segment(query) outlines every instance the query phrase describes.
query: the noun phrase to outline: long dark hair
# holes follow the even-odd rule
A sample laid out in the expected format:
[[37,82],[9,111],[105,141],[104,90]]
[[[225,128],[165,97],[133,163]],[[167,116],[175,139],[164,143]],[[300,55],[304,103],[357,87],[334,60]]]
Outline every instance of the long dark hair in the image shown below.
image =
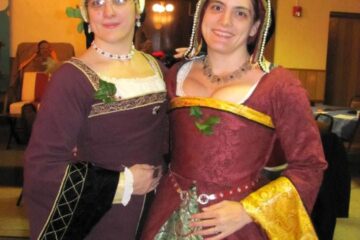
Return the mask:
[[[262,0],[251,0],[254,10],[254,22],[259,21],[257,20],[263,21],[259,24],[264,24],[264,17],[265,19],[264,12],[261,8],[261,4],[258,2]],[[269,28],[268,33],[266,37],[266,43],[270,40],[275,30],[275,16],[273,8],[271,8],[271,24]],[[259,30],[258,30],[257,34],[253,37],[249,39],[247,46],[247,47],[249,54],[252,54],[254,52],[256,45],[257,41],[258,43],[259,34]],[[260,25],[259,29],[261,28],[261,26]]]

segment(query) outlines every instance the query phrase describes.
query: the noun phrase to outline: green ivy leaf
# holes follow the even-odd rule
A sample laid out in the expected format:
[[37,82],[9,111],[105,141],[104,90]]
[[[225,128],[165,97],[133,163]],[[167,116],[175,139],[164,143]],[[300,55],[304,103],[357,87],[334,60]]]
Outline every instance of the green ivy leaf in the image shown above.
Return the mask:
[[81,12],[79,8],[76,8],[74,11],[74,16],[75,18],[79,18],[82,19],[82,17]]
[[199,122],[195,122],[196,127],[201,131],[203,131],[209,128],[209,125],[204,124]]
[[110,103],[114,101],[115,99],[115,98],[107,96],[107,97],[104,98],[104,103]]
[[105,93],[97,91],[95,94],[95,98],[99,100],[101,100],[107,97],[107,95]]
[[202,133],[206,135],[212,135],[213,133],[212,125],[211,127],[210,125],[198,122],[195,122],[195,124],[198,130]]
[[114,84],[112,83],[107,82],[105,81],[101,81],[100,84],[100,88],[103,88],[106,93],[110,96],[111,96],[115,95],[116,91],[116,88]]
[[190,107],[190,116],[194,117],[199,120],[203,120],[204,121],[195,121],[195,125],[198,130],[202,133],[206,135],[212,135],[213,133],[213,126],[216,124],[220,123],[220,118],[217,116],[211,116],[204,120],[202,118],[203,116],[201,109],[199,106],[192,106],[194,107]]
[[83,32],[84,28],[83,30],[83,18],[82,18],[80,9],[77,7],[75,8],[71,7],[67,7],[65,10],[66,15],[70,18],[79,18],[81,20],[79,24],[77,26],[77,32],[79,33]]
[[116,88],[115,84],[111,83],[105,81],[100,79],[99,82],[99,88],[95,93],[95,99],[97,99],[102,101],[105,103],[110,103],[116,100],[115,99]]
[[212,126],[211,127],[216,124],[220,123],[220,118],[217,116],[212,116],[208,118],[207,118],[205,122],[203,123],[208,125]]
[[67,16],[71,18],[74,18],[75,17],[74,8],[70,7],[67,7],[65,11]]
[[67,7],[65,10],[67,16],[71,18],[78,18],[82,19],[81,12],[79,8]]
[[77,26],[77,32],[79,33],[83,32],[84,28],[83,27],[83,22],[80,22]]
[[202,134],[209,136],[213,134],[213,129],[211,128],[209,128],[201,132],[204,133]]
[[213,133],[213,126],[216,124],[220,123],[220,118],[216,116],[211,116],[208,118],[203,122],[196,121],[195,124],[198,130],[202,133],[206,135],[212,135]]
[[196,118],[196,119],[200,119],[202,117],[202,113],[201,108],[197,106],[192,106],[194,107],[190,107],[190,116],[192,116]]

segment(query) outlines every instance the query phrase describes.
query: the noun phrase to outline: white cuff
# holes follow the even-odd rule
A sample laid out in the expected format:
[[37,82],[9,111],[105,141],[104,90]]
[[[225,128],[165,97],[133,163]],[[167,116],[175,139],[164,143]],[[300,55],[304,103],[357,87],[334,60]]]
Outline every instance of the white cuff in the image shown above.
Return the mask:
[[125,168],[124,172],[125,176],[125,182],[124,191],[121,203],[125,206],[128,204],[131,198],[131,196],[133,192],[133,183],[134,181],[132,172],[126,167]]

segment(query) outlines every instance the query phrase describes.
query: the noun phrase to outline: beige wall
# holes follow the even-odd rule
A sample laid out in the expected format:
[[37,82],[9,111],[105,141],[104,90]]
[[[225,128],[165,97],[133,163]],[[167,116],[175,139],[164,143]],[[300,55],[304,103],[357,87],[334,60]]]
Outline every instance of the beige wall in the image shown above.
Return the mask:
[[328,39],[329,15],[331,11],[344,12],[351,12],[360,13],[360,0],[300,0],[299,2],[303,9],[303,17],[297,18],[292,16],[292,8],[296,1],[294,0],[277,0],[277,23],[274,58],[274,62],[289,68],[311,69],[326,70],[327,43]]
[[11,1],[10,20],[10,30],[11,48],[10,55],[15,57],[16,47],[21,42],[37,42],[44,39],[53,42],[70,42],[75,48],[76,54],[78,55],[85,50],[85,38],[83,33],[78,33],[76,29],[80,19],[68,18],[65,13],[65,9],[69,6],[74,7],[81,1],[77,0],[59,0],[55,1],[51,0],[15,0]]
[[[292,17],[292,7],[296,1],[294,0],[278,0],[276,37],[274,58],[276,63],[289,68],[313,69],[324,70],[326,67],[326,61],[329,15],[330,11],[356,12],[360,13],[360,0],[299,0],[300,4],[303,8],[303,17],[299,18]],[[11,25],[10,29],[11,39],[11,56],[14,56],[18,43],[26,41],[38,41],[44,39],[56,42],[69,42],[73,44],[78,55],[85,50],[85,39],[83,34],[79,34],[76,30],[79,20],[68,18],[65,14],[65,7],[70,6],[75,7],[79,0],[54,1],[44,0],[15,0],[11,2]]]

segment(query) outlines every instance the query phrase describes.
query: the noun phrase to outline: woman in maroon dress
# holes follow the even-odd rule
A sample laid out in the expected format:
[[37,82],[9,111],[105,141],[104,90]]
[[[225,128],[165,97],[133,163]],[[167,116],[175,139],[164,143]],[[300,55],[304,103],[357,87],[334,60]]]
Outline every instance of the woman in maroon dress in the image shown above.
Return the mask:
[[145,0],[83,0],[82,4],[83,16],[89,23],[95,37],[91,47],[79,58],[74,58],[64,64],[53,75],[39,111],[29,145],[25,155],[25,180],[24,193],[30,221],[31,239],[115,239],[134,240],[143,208],[146,194],[157,186],[160,177],[157,168],[162,162],[165,123],[166,101],[166,93],[161,71],[156,61],[150,56],[134,49],[132,42],[134,34],[135,24],[139,25],[139,19],[144,7]]
[[[284,68],[276,67],[265,61],[263,55],[265,42],[271,21],[271,9],[270,0],[199,0],[196,10],[191,44],[186,54],[192,60],[176,64],[165,77],[171,102],[170,122],[171,128],[171,159],[169,172],[161,181],[143,233],[143,239],[213,239],[316,239],[316,235],[308,216],[312,209],[326,164],[317,127],[313,118],[307,96],[299,81]],[[262,170],[270,159],[276,141],[280,143],[286,157],[288,166],[279,178],[266,184],[261,184],[259,180]],[[201,40],[206,43],[207,54],[203,56],[196,56],[201,48]]]

